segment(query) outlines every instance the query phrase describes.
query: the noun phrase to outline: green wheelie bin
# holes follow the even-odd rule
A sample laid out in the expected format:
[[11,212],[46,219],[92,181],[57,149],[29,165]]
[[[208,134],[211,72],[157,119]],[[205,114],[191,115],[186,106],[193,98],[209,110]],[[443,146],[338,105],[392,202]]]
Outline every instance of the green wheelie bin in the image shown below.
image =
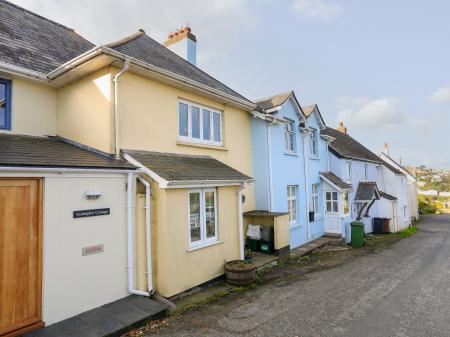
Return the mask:
[[354,221],[350,223],[351,229],[351,246],[354,247],[362,247],[364,243],[364,238],[365,234],[364,229],[364,224],[360,222],[356,221]]

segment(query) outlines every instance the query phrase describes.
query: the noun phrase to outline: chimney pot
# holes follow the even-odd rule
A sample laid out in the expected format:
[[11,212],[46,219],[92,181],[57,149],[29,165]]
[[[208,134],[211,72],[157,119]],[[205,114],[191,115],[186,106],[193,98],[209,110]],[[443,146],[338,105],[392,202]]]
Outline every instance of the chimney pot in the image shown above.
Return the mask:
[[166,47],[185,59],[192,64],[196,65],[196,38],[188,24],[179,28],[169,34],[167,40],[162,44]]
[[343,122],[339,122],[339,126],[338,126],[337,130],[345,134],[347,134],[347,128],[345,127]]

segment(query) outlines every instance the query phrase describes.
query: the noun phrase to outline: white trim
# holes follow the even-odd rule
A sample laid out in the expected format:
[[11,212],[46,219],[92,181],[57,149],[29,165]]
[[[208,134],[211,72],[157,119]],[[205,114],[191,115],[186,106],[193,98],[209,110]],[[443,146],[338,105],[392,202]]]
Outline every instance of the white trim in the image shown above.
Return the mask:
[[149,176],[154,180],[159,183],[159,187],[162,188],[166,187],[168,183],[168,181],[161,177],[157,174],[138,161],[128,154],[124,152],[123,156],[125,160],[138,167],[142,170],[141,171]]
[[[319,215],[319,197],[320,183],[313,183],[315,184],[311,184],[311,196],[313,209],[312,209],[314,212],[314,218]],[[315,199],[314,201],[315,196],[317,199],[317,209],[314,209]],[[314,193],[314,187],[316,187],[316,193]]]
[[89,168],[85,169],[81,168],[74,168],[64,167],[60,168],[54,167],[28,167],[12,166],[10,167],[6,166],[2,166],[0,169],[0,174],[3,174],[3,172],[10,172],[14,174],[17,172],[33,172],[56,173],[120,173],[124,174],[133,173],[138,173],[138,170],[128,169],[101,169]]
[[[178,140],[184,142],[184,143],[201,144],[220,147],[224,147],[223,122],[223,111],[207,106],[183,99],[179,97],[177,106],[178,114]],[[180,126],[180,108],[179,110],[180,103],[186,105],[188,108],[188,135],[184,136],[179,134]],[[193,107],[197,108],[199,113],[199,138],[192,137],[192,109]],[[208,140],[203,138],[204,131],[203,128],[203,113],[204,109],[210,113],[210,128],[209,126],[210,134],[210,139]],[[215,134],[214,119],[215,114],[219,114],[220,132],[220,141],[214,141]]]
[[[328,214],[336,216],[339,215],[340,217],[341,213],[340,211],[339,194],[341,192],[336,191],[323,191],[324,197],[324,212],[326,215]],[[333,211],[328,211],[327,204],[329,202],[331,202],[331,210]],[[331,194],[331,198],[329,201],[327,198],[327,193],[329,193]],[[335,201],[337,204],[337,211],[334,211],[334,205]],[[336,199],[333,198],[333,193],[336,193]]]
[[[218,240],[218,222],[217,215],[218,217],[217,202],[217,188],[206,188],[204,189],[192,189],[188,191],[188,198],[187,202],[188,210],[188,220],[187,224],[188,232],[188,250],[194,249],[200,247],[204,247],[216,243]],[[191,212],[190,195],[199,193],[199,218],[200,240],[192,242],[191,239]],[[206,237],[206,193],[213,192],[214,194],[214,236],[209,238]]]
[[0,62],[0,71],[7,73],[11,75],[17,75],[25,77],[34,80],[39,80],[37,81],[42,82],[49,83],[48,79],[45,74],[38,72],[22,67],[14,65],[9,64],[4,62]]
[[352,191],[355,189],[351,188],[346,189],[340,188],[340,187],[336,185],[331,181],[321,174],[320,173],[320,177],[324,180],[331,186],[338,191]]
[[[293,225],[297,223],[298,221],[298,197],[297,199],[298,193],[298,185],[287,185],[286,188],[287,195],[288,211],[288,217],[292,217],[289,220],[289,225]],[[295,220],[292,216],[290,208],[290,205],[292,201],[294,201],[295,209]],[[294,194],[294,195],[289,196],[289,192],[291,189],[291,192],[293,188]]]
[[201,249],[205,248],[219,244],[223,243],[225,242],[220,240],[218,241],[217,241],[209,243],[203,245],[199,245],[191,247],[187,249],[186,248],[186,252],[192,252]]
[[273,212],[274,198],[273,188],[272,167],[272,146],[271,131],[271,127],[274,123],[270,123],[266,124],[267,130],[267,144],[268,150],[267,148],[268,162],[268,178],[269,200],[269,206],[268,208],[269,212]]

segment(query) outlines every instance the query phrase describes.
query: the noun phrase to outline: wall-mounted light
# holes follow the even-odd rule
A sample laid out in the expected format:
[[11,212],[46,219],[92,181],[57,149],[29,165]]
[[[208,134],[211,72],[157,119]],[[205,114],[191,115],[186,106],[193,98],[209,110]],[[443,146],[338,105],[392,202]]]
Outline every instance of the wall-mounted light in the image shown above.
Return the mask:
[[102,194],[101,192],[94,190],[87,190],[84,195],[87,200],[96,200],[100,198]]

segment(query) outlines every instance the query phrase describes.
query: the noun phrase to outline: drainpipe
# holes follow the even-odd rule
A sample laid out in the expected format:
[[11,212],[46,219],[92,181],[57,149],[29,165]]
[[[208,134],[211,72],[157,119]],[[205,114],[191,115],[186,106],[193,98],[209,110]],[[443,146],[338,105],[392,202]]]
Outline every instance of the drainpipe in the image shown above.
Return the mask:
[[242,201],[242,190],[247,186],[244,182],[239,189],[238,192],[238,214],[239,220],[238,218],[239,226],[239,249],[240,259],[244,261],[244,243],[243,236],[244,238],[243,222]]
[[274,123],[275,125],[275,120],[272,120],[271,122],[266,125],[267,129],[267,145],[268,167],[268,173],[269,201],[269,212],[273,212],[273,190],[272,169],[272,160],[271,139],[271,127]]
[[302,136],[303,140],[303,146],[304,168],[304,174],[305,172],[304,179],[305,184],[306,200],[306,215],[307,233],[307,237],[309,241],[311,238],[311,231],[309,217],[309,210],[310,206],[309,195],[309,184],[308,161],[306,151],[306,141],[309,134],[309,131],[306,129],[302,129],[304,135]]
[[120,116],[119,111],[119,78],[128,70],[130,66],[130,62],[129,60],[125,60],[125,62],[124,66],[120,72],[115,75],[113,80],[114,84],[114,108],[115,130],[115,155],[116,159],[120,159],[120,129],[119,120]]
[[133,225],[133,188],[133,173],[128,173],[127,196],[127,258],[128,280],[128,290],[130,294],[132,294],[149,297],[151,293],[143,291],[136,290],[134,286],[134,254]]
[[151,199],[150,198],[151,187],[150,183],[141,177],[138,176],[138,180],[145,186],[146,195],[145,204],[145,210],[146,232],[146,247],[147,269],[147,288],[150,294],[154,293],[152,282],[152,266],[151,243],[151,220],[150,211],[151,213],[150,203]]

